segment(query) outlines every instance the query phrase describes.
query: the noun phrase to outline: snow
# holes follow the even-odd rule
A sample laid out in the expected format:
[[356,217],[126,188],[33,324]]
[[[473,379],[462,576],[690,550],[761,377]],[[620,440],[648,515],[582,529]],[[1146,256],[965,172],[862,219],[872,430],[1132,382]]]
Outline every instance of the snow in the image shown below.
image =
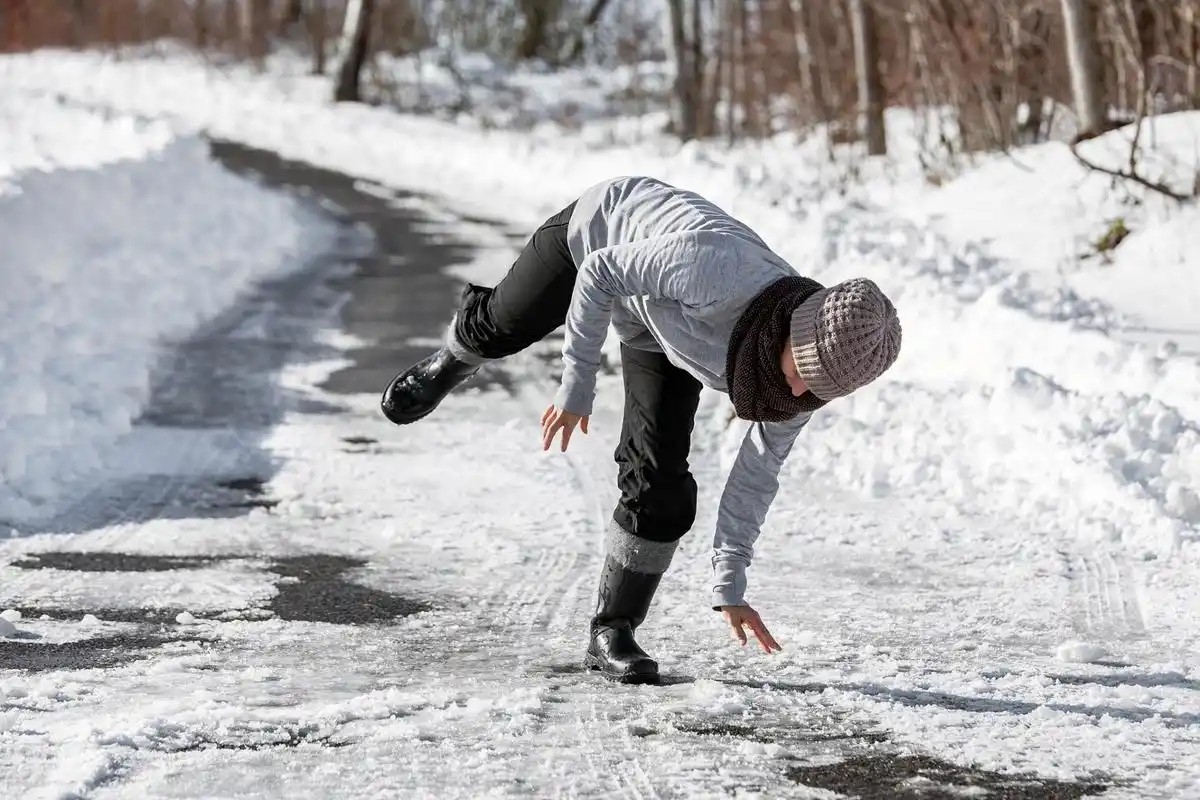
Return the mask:
[[203,142],[192,136],[177,136],[162,122],[139,122],[136,117],[80,109],[52,99],[34,98],[22,106],[7,98],[0,102],[0,121],[17,120],[0,144],[0,316],[6,321],[0,331],[0,518],[19,524],[47,516],[89,476],[115,469],[112,445],[138,415],[150,390],[153,360],[161,342],[184,335],[226,307],[253,282],[297,265],[297,254],[320,245],[324,230],[311,214],[302,214],[294,201],[266,191],[214,165]]
[[[82,303],[129,315],[127,375],[99,391],[117,418],[82,432],[76,455],[32,428],[0,427],[0,452],[51,453],[48,462],[18,477],[22,513],[51,513],[77,463],[112,470],[137,459],[156,475],[217,474],[239,463],[244,445],[214,431],[165,429],[122,438],[142,403],[148,366],[166,336],[183,336],[253,281],[293,264],[304,236],[320,227],[291,201],[216,169],[195,137],[201,131],[277,151],[370,181],[377,195],[422,215],[432,236],[468,240],[475,250],[454,274],[485,283],[504,273],[520,235],[596,179],[644,171],[701,191],[745,219],[801,270],[825,282],[867,274],[895,298],[905,329],[904,352],[892,374],[817,416],[794,450],[752,568],[750,598],[786,649],[771,657],[738,647],[704,603],[716,493],[739,429],[721,396],[703,397],[691,464],[706,497],[639,638],[668,674],[695,679],[657,688],[606,687],[562,669],[577,662],[613,489],[611,455],[621,416],[619,376],[603,375],[592,431],[561,458],[536,448],[536,417],[553,390],[551,369],[532,357],[511,361],[512,391],[464,390],[424,423],[398,432],[378,417],[376,396],[333,397],[318,387],[343,361],[296,364],[279,383],[338,414],[293,413],[256,439],[277,467],[266,490],[278,507],[232,518],[157,518],[58,537],[42,533],[3,541],[0,563],[48,550],[247,556],[202,567],[129,575],[0,568],[0,604],[174,610],[179,622],[199,612],[221,646],[179,640],[116,668],[0,675],[0,762],[23,766],[0,778],[0,792],[162,793],[391,796],[508,794],[797,794],[782,765],[787,755],[818,762],[906,747],[964,766],[1064,779],[1112,778],[1106,797],[1200,797],[1195,688],[1200,677],[1200,497],[1200,293],[1195,211],[1086,173],[1060,143],[984,158],[938,187],[924,183],[909,154],[863,165],[858,179],[818,141],[776,140],[731,148],[654,138],[622,144],[609,125],[513,132],[325,103],[327,84],[303,75],[213,69],[187,57],[150,60],[48,52],[0,59],[0,78],[17,98],[5,113],[34,108],[55,131],[77,119],[96,128],[95,167],[52,154],[85,146],[63,135],[12,148],[0,221],[31,253],[49,224],[129,207],[157,223],[146,227],[104,216],[142,291],[164,309],[149,320],[110,299],[131,292],[115,268],[96,273],[88,290],[5,303],[0,342],[30,340],[15,324],[55,301],[65,329],[93,342]],[[353,581],[436,601],[433,609],[379,628],[211,616],[264,603],[297,580],[271,574],[249,555],[332,553],[369,559]],[[1183,186],[1191,175],[1200,117],[1180,115],[1156,120],[1146,168]],[[51,398],[77,388],[45,367],[70,339],[52,332],[27,373]],[[109,263],[76,222],[65,226],[64,263]],[[1117,215],[1133,233],[1113,252],[1080,259]],[[75,623],[40,618],[25,625],[48,642],[83,638]],[[1086,146],[1089,156],[1119,164],[1122,130]],[[206,254],[200,232],[222,225],[222,245]],[[344,449],[345,436],[373,439],[369,455]],[[357,343],[327,332],[322,341],[347,352]],[[182,197],[163,203],[172,184],[197,187]],[[178,246],[156,239],[172,227]]]
[[20,611],[13,609],[7,609],[0,613],[0,618],[12,623],[22,620],[22,615]]
[[197,618],[189,612],[185,611],[176,615],[175,620],[179,625],[192,625],[197,623]]
[[1075,663],[1096,663],[1107,657],[1109,653],[1103,646],[1093,643],[1077,641],[1066,641],[1059,645],[1055,651],[1056,658],[1061,661]]

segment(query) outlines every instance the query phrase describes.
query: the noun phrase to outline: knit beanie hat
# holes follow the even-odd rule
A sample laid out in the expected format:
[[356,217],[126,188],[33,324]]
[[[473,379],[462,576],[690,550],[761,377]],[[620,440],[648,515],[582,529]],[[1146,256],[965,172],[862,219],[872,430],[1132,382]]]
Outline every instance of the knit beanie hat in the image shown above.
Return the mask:
[[856,278],[818,291],[805,300],[792,314],[790,323],[792,350],[798,373],[814,396],[826,401],[847,395],[878,377],[895,362],[901,343],[901,328],[895,308],[875,283],[868,279]]

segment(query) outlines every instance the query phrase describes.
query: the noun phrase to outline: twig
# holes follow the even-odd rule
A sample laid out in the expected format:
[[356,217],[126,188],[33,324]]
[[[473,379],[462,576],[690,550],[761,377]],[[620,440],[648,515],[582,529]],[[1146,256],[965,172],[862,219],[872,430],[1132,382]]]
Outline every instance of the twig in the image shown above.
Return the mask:
[[1132,181],[1149,189],[1162,194],[1178,202],[1182,203],[1196,199],[1197,194],[1180,194],[1164,184],[1146,178],[1133,170],[1116,170],[1099,165],[1089,160],[1078,151],[1078,142],[1070,143],[1070,150],[1075,157],[1083,166],[1100,173]]

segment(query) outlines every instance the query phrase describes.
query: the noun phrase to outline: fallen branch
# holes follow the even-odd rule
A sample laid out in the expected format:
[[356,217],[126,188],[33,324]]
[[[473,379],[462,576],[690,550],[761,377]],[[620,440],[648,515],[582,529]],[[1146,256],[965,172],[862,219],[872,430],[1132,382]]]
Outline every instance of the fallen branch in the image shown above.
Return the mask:
[[1160,193],[1178,202],[1183,203],[1198,198],[1195,190],[1189,194],[1183,194],[1175,191],[1163,183],[1151,180],[1139,174],[1137,160],[1141,135],[1146,116],[1146,99],[1149,93],[1143,90],[1139,103],[1135,128],[1130,148],[1128,168],[1123,170],[1104,167],[1089,160],[1078,151],[1078,145],[1082,139],[1073,140],[1069,146],[1072,154],[1086,168],[1108,175],[1130,181],[1156,192]]
[[1196,194],[1182,194],[1159,182],[1148,179],[1133,170],[1120,170],[1108,168],[1097,164],[1089,160],[1077,151],[1077,143],[1071,143],[1070,148],[1072,153],[1079,162],[1087,168],[1107,175],[1131,181],[1168,197],[1181,203],[1196,199]]

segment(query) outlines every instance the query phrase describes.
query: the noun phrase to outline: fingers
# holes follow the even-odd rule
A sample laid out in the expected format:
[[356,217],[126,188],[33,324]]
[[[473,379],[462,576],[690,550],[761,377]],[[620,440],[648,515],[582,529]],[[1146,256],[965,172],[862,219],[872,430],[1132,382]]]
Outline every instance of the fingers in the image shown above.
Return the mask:
[[744,623],[742,619],[730,619],[730,624],[736,639],[743,647],[747,642],[747,637],[742,627]]
[[782,648],[759,618],[753,617],[747,621],[764,652],[769,654],[774,651],[780,651]]
[[552,404],[542,413],[541,422],[543,451],[548,450],[559,430],[562,430],[561,451],[566,452],[571,437],[577,425],[578,425],[584,434],[588,434],[589,416],[578,417],[560,410]]
[[548,449],[548,437],[550,433],[550,428],[552,421],[553,414],[555,410],[554,406],[550,405],[543,413],[540,421],[543,450]]
[[542,442],[543,450],[547,451],[553,441],[555,433],[561,427],[562,423],[555,419],[551,418],[544,423],[542,429]]

